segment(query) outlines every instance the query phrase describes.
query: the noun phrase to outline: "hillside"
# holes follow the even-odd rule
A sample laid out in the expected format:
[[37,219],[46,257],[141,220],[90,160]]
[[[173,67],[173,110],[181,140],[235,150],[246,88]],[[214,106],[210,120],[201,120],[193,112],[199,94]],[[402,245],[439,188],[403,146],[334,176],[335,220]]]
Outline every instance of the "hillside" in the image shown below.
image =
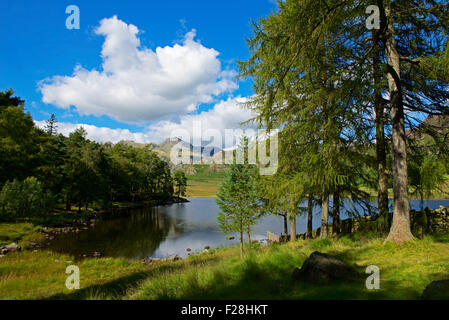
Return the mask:
[[215,197],[218,190],[220,184],[223,178],[225,173],[226,167],[225,165],[218,165],[213,164],[209,165],[198,165],[186,166],[181,169],[186,173],[188,181],[187,192],[187,197],[192,197],[211,198]]

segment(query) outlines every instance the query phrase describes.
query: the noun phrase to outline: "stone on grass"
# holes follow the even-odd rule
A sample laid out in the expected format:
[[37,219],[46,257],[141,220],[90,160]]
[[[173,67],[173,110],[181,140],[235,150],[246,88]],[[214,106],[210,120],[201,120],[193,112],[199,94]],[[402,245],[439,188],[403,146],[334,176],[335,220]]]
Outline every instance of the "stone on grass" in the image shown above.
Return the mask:
[[346,264],[342,261],[328,254],[317,252],[313,252],[307,260],[303,264],[301,269],[297,268],[293,271],[292,276],[293,280],[321,284],[327,284],[333,281],[352,281],[356,280],[358,275],[356,270]]
[[435,281],[429,284],[425,289],[422,295],[422,299],[425,300],[449,300],[449,280],[443,280],[441,281]]

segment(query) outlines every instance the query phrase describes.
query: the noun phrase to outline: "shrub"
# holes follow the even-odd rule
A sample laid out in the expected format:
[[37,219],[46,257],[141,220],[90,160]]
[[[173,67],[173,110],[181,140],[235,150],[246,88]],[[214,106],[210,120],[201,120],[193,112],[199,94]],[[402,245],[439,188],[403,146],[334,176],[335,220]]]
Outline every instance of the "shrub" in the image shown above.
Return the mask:
[[19,218],[31,217],[36,216],[44,212],[49,207],[49,198],[48,193],[45,193],[40,182],[34,177],[28,177],[23,181],[15,180],[11,182],[7,181],[0,192],[0,218],[4,220],[13,220]]

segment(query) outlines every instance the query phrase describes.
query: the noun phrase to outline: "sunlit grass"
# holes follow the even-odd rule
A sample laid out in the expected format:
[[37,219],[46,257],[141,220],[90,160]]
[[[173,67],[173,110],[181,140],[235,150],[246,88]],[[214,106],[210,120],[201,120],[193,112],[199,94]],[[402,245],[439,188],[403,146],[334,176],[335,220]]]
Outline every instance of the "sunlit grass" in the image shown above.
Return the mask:
[[[184,260],[173,262],[165,262],[148,265],[138,261],[116,258],[87,259],[80,261],[73,261],[73,257],[46,251],[11,253],[0,259],[0,299],[7,299],[216,299],[419,299],[424,289],[430,282],[449,278],[449,234],[426,237],[422,240],[415,240],[401,246],[390,243],[384,243],[384,239],[361,236],[346,236],[339,239],[318,239],[310,241],[301,240],[292,243],[247,249],[244,259],[240,259],[238,247],[224,248],[192,256]],[[291,273],[295,267],[300,267],[313,251],[325,252],[335,256],[357,269],[360,275],[360,281],[322,286],[296,283],[292,281]],[[78,265],[81,273],[81,290],[71,291],[65,288],[65,268],[72,263]],[[365,286],[365,268],[370,265],[379,266],[381,273],[381,290],[368,291]]]

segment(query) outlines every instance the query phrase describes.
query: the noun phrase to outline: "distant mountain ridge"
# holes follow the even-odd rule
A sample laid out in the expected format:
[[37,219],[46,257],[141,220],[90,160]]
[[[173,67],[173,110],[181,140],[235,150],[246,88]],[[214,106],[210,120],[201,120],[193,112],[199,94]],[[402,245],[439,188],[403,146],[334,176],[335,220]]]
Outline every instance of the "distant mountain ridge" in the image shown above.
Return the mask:
[[139,143],[132,141],[128,140],[120,141],[126,145],[143,148],[143,147],[147,147],[169,163],[173,169],[174,165],[171,160],[171,153],[174,147],[178,145],[183,148],[190,150],[190,159],[193,164],[210,164],[214,163],[216,159],[220,159],[222,153],[221,149],[215,146],[208,146],[209,142],[202,142],[202,146],[195,146],[178,138],[169,138],[159,144],[153,143]]

